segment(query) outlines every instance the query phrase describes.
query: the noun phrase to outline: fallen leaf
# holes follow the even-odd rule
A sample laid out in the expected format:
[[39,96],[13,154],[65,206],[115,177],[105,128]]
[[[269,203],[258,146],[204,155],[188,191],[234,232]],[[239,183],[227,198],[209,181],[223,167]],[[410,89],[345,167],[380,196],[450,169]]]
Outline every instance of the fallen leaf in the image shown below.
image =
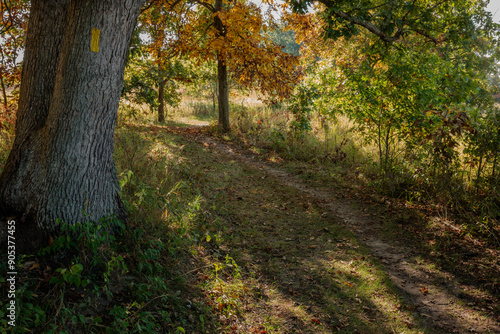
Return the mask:
[[39,263],[34,263],[34,264],[30,266],[29,270],[32,271],[30,270],[38,269],[40,267]]

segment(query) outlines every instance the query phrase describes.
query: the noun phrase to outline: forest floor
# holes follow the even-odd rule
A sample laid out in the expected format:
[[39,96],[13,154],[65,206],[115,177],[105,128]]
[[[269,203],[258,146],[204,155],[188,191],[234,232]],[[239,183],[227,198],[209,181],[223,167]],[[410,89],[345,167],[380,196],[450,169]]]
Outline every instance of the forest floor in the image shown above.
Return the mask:
[[[217,328],[205,327],[207,332],[268,333],[500,333],[499,284],[499,253],[494,247],[460,234],[460,229],[438,215],[407,207],[403,204],[349,184],[326,180],[314,166],[274,158],[272,152],[250,146],[224,135],[215,135],[201,124],[170,126],[128,125],[138,131],[169,136],[176,149],[175,154],[184,161],[190,182],[197,186],[216,217],[204,243],[199,245],[195,254],[196,264],[185,268],[188,283],[201,287],[201,293],[219,316]],[[217,259],[227,263],[226,270],[206,269]]]

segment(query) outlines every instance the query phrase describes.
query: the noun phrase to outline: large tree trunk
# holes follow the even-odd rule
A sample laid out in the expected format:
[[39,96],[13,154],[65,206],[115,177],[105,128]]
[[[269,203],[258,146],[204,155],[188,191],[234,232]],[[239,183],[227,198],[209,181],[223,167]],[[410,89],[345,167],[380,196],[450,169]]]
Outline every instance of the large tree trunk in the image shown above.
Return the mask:
[[[230,130],[229,115],[229,92],[228,79],[226,59],[221,55],[217,53],[218,77],[218,87],[219,91],[218,98],[219,120],[219,125],[225,133]],[[214,23],[217,30],[217,36],[225,36],[226,34],[225,28],[221,20],[218,16],[214,16]],[[221,11],[223,2],[220,0],[216,0],[214,8],[216,12]]]
[[54,232],[57,218],[68,224],[86,221],[97,221],[104,216],[114,215],[121,219],[126,219],[126,211],[120,198],[115,166],[112,158],[114,129],[128,47],[140,8],[144,0],[115,1],[109,0],[32,0],[22,75],[21,93],[16,128],[16,139],[0,179],[0,215],[17,218],[18,236],[24,236],[34,247],[39,245],[45,232]]

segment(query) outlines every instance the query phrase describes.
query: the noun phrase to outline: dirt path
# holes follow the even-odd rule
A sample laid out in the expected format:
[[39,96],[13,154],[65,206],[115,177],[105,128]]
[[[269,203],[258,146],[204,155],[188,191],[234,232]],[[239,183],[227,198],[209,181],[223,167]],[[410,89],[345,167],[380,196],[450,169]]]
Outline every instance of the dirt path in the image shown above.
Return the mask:
[[228,159],[236,159],[251,169],[262,171],[276,180],[283,185],[297,189],[303,194],[314,201],[318,206],[329,212],[356,234],[374,256],[378,258],[390,278],[414,308],[411,312],[416,312],[424,322],[430,333],[500,333],[500,326],[497,320],[486,316],[484,312],[468,306],[455,295],[458,287],[453,279],[421,262],[412,253],[412,249],[384,240],[381,236],[381,228],[384,223],[384,218],[367,214],[363,209],[355,209],[352,201],[330,192],[316,189],[306,184],[297,177],[267,162],[263,162],[250,152],[240,151],[234,146],[205,135],[191,133],[190,136],[203,145],[220,153]]

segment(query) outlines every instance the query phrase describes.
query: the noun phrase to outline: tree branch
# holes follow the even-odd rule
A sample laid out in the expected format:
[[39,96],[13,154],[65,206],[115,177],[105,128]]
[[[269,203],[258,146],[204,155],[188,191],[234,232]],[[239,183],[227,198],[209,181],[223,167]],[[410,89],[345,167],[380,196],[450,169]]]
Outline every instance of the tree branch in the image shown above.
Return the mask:
[[141,14],[146,11],[150,9],[152,7],[161,0],[150,0],[149,2],[142,7],[140,12]]
[[411,30],[418,34],[425,37],[429,40],[436,45],[440,44],[440,41],[436,38],[428,33],[420,29],[413,29]]
[[[14,19],[12,15],[12,12],[8,5],[8,1],[6,0],[2,0],[0,3],[0,11],[2,16],[2,20],[3,26],[0,30],[1,35],[2,34],[8,31],[13,25]],[[8,14],[9,19],[7,21],[4,19],[4,15],[3,14],[5,10]]]
[[209,3],[201,1],[197,1],[195,2],[202,6],[206,8],[213,13],[216,12],[216,9]]
[[[401,21],[401,23],[396,32],[392,35],[385,33],[382,29],[371,22],[360,19],[360,18],[340,10],[333,10],[331,13],[336,17],[350,22],[353,24],[363,27],[378,37],[383,41],[388,43],[397,41],[401,38],[406,27],[406,31],[411,31],[426,38],[428,40],[436,45],[441,43],[442,41],[431,35],[431,33],[422,29],[415,28],[408,24],[407,19],[412,10],[407,11]],[[318,0],[329,8],[334,8],[332,0]],[[435,5],[435,7],[444,3],[449,0],[444,0]],[[389,3],[385,3],[382,5],[386,5]],[[412,2],[415,4],[416,0]],[[381,5],[377,7],[383,6]]]
[[371,32],[376,35],[384,41],[387,42],[393,42],[399,40],[402,34],[401,28],[399,28],[393,36],[388,35],[382,31],[376,26],[370,22],[364,21],[356,17],[350,15],[340,10],[336,11],[333,11],[333,14],[338,17],[355,24],[363,27]]

